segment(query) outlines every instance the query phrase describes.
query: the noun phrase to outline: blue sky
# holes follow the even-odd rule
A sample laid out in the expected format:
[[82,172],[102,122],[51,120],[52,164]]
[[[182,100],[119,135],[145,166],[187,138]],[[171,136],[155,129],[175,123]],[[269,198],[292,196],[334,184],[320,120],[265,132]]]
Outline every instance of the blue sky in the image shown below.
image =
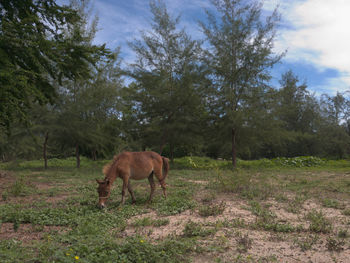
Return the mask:
[[[264,0],[264,9],[267,13],[272,11],[278,4],[282,19],[279,27],[275,44],[275,52],[282,52],[287,49],[287,54],[279,64],[275,66],[272,72],[273,77],[272,84],[278,87],[278,81],[284,72],[291,69],[296,73],[301,81],[306,81],[309,91],[314,92],[318,95],[325,93],[333,95],[337,92],[343,92],[350,89],[350,0]],[[106,43],[109,48],[113,49],[120,46],[124,63],[131,63],[135,56],[126,43],[140,37],[140,32],[150,30],[151,15],[148,0],[92,0],[93,11],[99,16],[99,30],[96,36],[95,43],[99,44]],[[186,32],[194,39],[204,38],[196,21],[205,19],[204,8],[214,10],[209,0],[164,0],[170,14],[174,16],[181,15],[180,28],[185,28]]]

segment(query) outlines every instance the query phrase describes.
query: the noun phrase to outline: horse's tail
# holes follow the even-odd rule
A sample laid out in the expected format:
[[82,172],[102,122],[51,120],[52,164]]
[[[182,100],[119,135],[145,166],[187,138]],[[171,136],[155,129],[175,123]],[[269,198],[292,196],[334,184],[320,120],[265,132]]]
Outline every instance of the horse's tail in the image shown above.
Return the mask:
[[162,181],[165,180],[168,174],[169,168],[169,159],[165,157],[162,156],[163,164],[163,175],[162,179],[163,177]]

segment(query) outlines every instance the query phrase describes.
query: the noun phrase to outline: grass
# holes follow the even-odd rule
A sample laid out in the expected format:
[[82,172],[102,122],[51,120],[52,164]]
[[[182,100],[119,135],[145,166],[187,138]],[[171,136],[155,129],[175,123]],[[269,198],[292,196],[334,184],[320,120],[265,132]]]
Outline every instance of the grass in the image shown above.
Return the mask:
[[204,205],[200,206],[199,211],[198,210],[199,215],[205,217],[212,216],[216,216],[222,214],[225,209],[226,205],[224,202],[220,202],[219,204],[212,204]]
[[309,229],[310,232],[318,233],[322,233],[327,234],[325,233],[330,233],[332,229],[333,228],[331,223],[324,215],[322,211],[317,211],[314,209],[306,215],[306,219],[309,220],[310,224]]
[[[120,179],[116,181],[106,210],[97,209],[97,196],[95,178],[102,178],[101,168],[106,161],[93,162],[83,157],[81,169],[76,169],[74,157],[64,160],[55,159],[49,161],[49,170],[42,169],[42,160],[0,164],[0,169],[10,171],[4,184],[0,186],[1,193],[0,210],[0,227],[10,232],[12,236],[6,236],[0,233],[0,248],[1,262],[164,262],[188,262],[201,255],[214,262],[278,262],[278,257],[273,254],[264,256],[254,253],[256,237],[254,233],[261,232],[265,235],[282,235],[284,242],[290,242],[303,251],[313,249],[315,244],[322,239],[324,250],[342,252],[349,244],[348,234],[349,208],[344,205],[349,203],[350,181],[347,176],[337,176],[348,173],[350,166],[347,162],[319,160],[306,157],[299,160],[277,160],[239,161],[236,171],[231,170],[229,161],[217,161],[207,158],[192,157],[177,159],[172,166],[167,182],[169,186],[167,200],[162,197],[160,188],[157,188],[152,204],[147,204],[150,189],[147,181],[132,181],[137,201],[132,205],[129,195],[124,206],[120,206]],[[323,208],[339,210],[345,223],[338,222],[336,230],[321,207],[305,213],[304,204],[319,199]],[[271,203],[272,202],[282,210],[298,215],[298,223],[281,219]],[[144,228],[163,231],[170,229],[177,229],[167,235],[154,239],[149,232],[141,232]],[[136,234],[128,234],[128,228],[137,228]],[[245,213],[249,214],[252,218],[243,217]],[[233,208],[242,213],[237,215]],[[221,216],[213,223],[215,216]],[[240,208],[243,203],[246,210]],[[189,219],[180,219],[186,215]],[[23,235],[29,237],[22,240]]]

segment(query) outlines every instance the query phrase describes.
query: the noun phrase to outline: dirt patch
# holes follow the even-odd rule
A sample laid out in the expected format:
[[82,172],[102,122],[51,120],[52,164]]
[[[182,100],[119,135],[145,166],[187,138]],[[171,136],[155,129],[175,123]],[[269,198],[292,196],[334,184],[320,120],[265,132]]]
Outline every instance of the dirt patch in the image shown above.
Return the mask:
[[[204,262],[214,262],[216,258],[220,258],[224,262],[235,262],[239,256],[239,262],[285,262],[289,263],[312,262],[322,263],[335,262],[350,263],[350,243],[347,238],[341,249],[337,252],[333,251],[329,251],[327,244],[329,237],[337,238],[338,229],[348,229],[348,218],[341,214],[341,210],[323,207],[315,200],[307,200],[301,205],[299,213],[292,213],[285,210],[285,203],[279,203],[273,199],[265,201],[261,201],[262,205],[267,205],[269,210],[275,214],[277,222],[289,224],[295,226],[301,226],[305,229],[300,232],[282,233],[257,229],[252,229],[252,225],[256,222],[257,216],[253,215],[248,209],[249,203],[232,194],[223,194],[217,196],[210,203],[214,205],[220,202],[225,202],[225,209],[221,215],[215,216],[203,217],[199,215],[198,210],[188,210],[180,214],[171,216],[159,217],[154,211],[141,215],[129,219],[128,224],[124,232],[124,236],[131,236],[136,235],[146,236],[151,240],[158,241],[170,236],[181,236],[188,221],[199,223],[204,227],[213,227],[219,222],[232,222],[235,220],[240,220],[244,222],[244,226],[228,227],[227,226],[219,228],[215,234],[201,241],[205,247],[217,247],[217,251],[211,252],[206,252],[204,256],[198,255],[193,258],[193,262],[201,263]],[[309,223],[306,219],[306,214],[313,210],[322,211],[326,218],[332,222],[333,227],[333,231],[328,234],[312,233],[307,231]],[[132,222],[146,217],[153,219],[151,220],[166,219],[170,222],[167,225],[158,227],[150,226],[134,227]],[[239,237],[245,237],[251,242],[251,246],[244,252],[240,251]],[[308,248],[302,247],[308,245],[306,242],[310,243]],[[310,239],[316,237],[314,241]]]
[[45,235],[53,231],[57,231],[62,232],[66,231],[69,229],[63,227],[57,226],[44,226],[28,224],[21,224],[19,225],[17,230],[15,231],[13,223],[3,223],[1,224],[0,235],[0,240],[2,240],[15,239],[23,242],[24,243],[28,243],[35,240],[39,240],[43,239]]

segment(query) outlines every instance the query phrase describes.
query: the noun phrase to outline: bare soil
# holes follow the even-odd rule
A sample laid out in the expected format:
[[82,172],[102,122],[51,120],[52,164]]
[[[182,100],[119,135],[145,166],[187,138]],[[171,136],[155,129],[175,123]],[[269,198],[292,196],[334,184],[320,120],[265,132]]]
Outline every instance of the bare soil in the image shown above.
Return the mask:
[[[150,239],[157,240],[163,239],[169,236],[181,236],[186,223],[190,221],[200,223],[203,227],[207,226],[211,226],[217,222],[231,222],[235,220],[244,220],[245,227],[223,227],[218,230],[215,235],[204,241],[209,247],[212,244],[221,245],[221,250],[217,252],[213,252],[205,253],[205,256],[194,256],[193,261],[198,263],[207,262],[214,262],[218,256],[223,262],[233,262],[239,253],[243,261],[238,262],[288,262],[292,263],[301,262],[328,263],[329,262],[350,263],[350,245],[349,238],[346,239],[339,252],[329,250],[327,246],[327,239],[330,237],[336,238],[338,231],[342,229],[349,229],[349,218],[341,213],[342,210],[322,207],[317,200],[308,200],[304,202],[300,208],[300,212],[298,214],[289,212],[285,209],[286,204],[277,202],[271,199],[263,202],[277,217],[277,221],[283,223],[285,222],[295,226],[301,225],[306,231],[287,233],[279,233],[268,231],[253,229],[249,226],[256,221],[257,217],[251,211],[247,210],[248,202],[244,200],[241,200],[232,194],[223,194],[216,197],[214,203],[225,202],[226,206],[224,211],[221,215],[215,216],[203,217],[199,215],[197,210],[193,211],[189,210],[177,215],[162,217],[169,220],[169,224],[165,226],[155,227],[151,226],[141,227],[134,227],[132,223],[136,220],[144,217],[148,217],[155,220],[161,218],[154,212],[148,213],[134,217],[129,220],[128,225],[124,232],[125,236],[131,236],[137,234],[150,237]],[[333,228],[333,232],[328,234],[317,233],[311,233],[307,230],[310,223],[305,219],[306,215],[314,209],[317,211],[322,211],[325,216],[332,224]],[[245,252],[239,252],[238,236],[247,236],[251,241],[251,247]],[[304,251],[297,242],[311,242],[311,236],[318,236],[310,248]]]

